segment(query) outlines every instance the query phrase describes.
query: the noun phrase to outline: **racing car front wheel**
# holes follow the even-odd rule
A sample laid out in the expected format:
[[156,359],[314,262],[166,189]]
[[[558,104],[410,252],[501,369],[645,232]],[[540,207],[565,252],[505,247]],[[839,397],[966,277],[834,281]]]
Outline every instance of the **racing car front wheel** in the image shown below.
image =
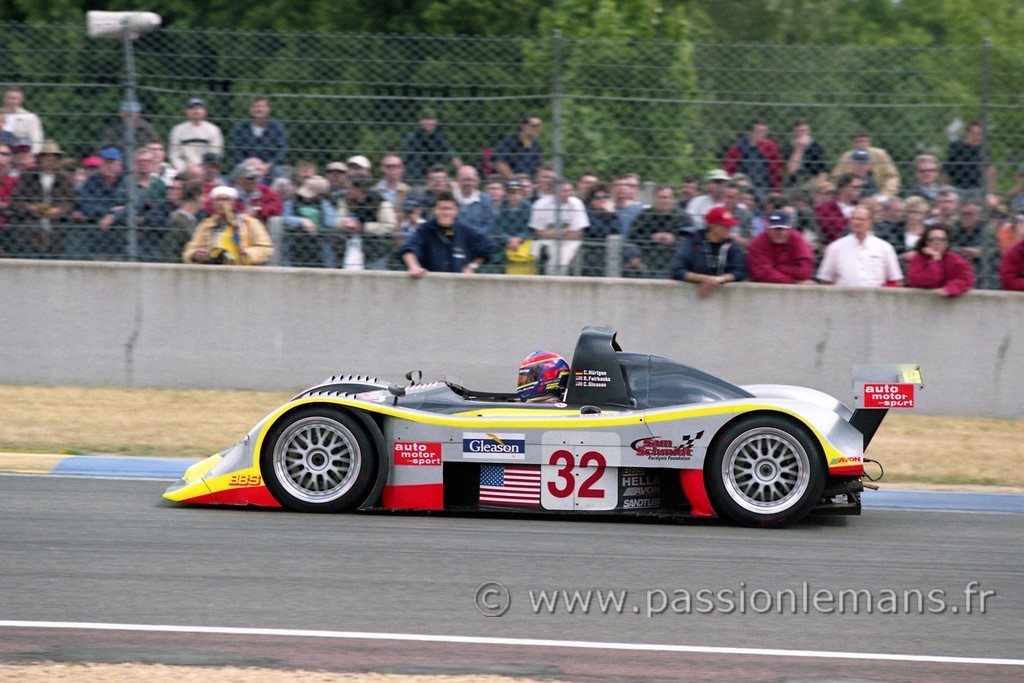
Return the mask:
[[313,405],[297,410],[279,421],[267,434],[260,458],[260,467],[266,486],[283,507],[302,512],[334,512],[352,509],[361,503],[374,483],[377,469],[377,459],[372,442],[358,422],[343,412],[329,407]]
[[718,514],[740,524],[761,527],[781,527],[797,522],[808,514],[821,497],[826,478],[825,463],[818,446],[806,430],[787,418],[773,415],[752,415],[733,422],[721,432],[705,466],[705,479],[710,499]]

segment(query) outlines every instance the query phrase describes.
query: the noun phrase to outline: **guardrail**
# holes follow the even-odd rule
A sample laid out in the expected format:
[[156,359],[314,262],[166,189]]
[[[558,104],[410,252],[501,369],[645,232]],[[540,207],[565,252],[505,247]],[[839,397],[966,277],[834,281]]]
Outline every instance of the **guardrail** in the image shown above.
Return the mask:
[[569,356],[580,327],[590,324],[617,327],[623,348],[675,358],[739,383],[790,383],[822,389],[848,402],[852,399],[851,370],[855,364],[913,362],[922,365],[928,385],[923,410],[930,413],[1015,418],[1024,417],[1024,296],[1010,292],[972,292],[953,302],[920,290],[857,290],[823,286],[727,285],[705,300],[698,299],[694,286],[675,282],[582,277],[474,276],[431,274],[417,281],[401,273],[277,268],[252,269],[152,264],[8,261],[0,261],[0,383],[297,390],[328,375],[343,372],[370,374],[398,382],[408,369],[423,369],[425,378],[447,378],[480,389],[511,390],[520,358],[541,347]]

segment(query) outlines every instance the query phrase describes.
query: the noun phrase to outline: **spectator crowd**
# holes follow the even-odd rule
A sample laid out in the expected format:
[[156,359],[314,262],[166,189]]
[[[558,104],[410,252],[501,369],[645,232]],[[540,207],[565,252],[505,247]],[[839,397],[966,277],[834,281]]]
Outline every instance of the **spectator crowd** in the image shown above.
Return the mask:
[[[983,125],[969,122],[943,156],[919,154],[905,179],[887,151],[875,145],[869,131],[854,131],[847,149],[831,156],[803,118],[793,122],[787,139],[779,144],[763,121],[754,120],[724,152],[718,168],[668,184],[645,185],[629,170],[605,179],[588,169],[572,180],[559,178],[541,143],[542,118],[528,112],[474,164],[458,156],[434,110],[425,109],[397,147],[372,160],[361,153],[320,166],[291,152],[285,125],[274,117],[267,97],[253,97],[246,116],[224,135],[199,96],[185,101],[182,121],[163,139],[136,102],[123,102],[119,115],[84,159],[67,158],[58,141],[46,138],[42,120],[26,108],[21,89],[7,87],[0,112],[0,255],[7,258],[134,259],[148,261],[366,269],[404,269],[415,278],[433,271],[475,273],[615,275],[632,278],[669,278],[693,284],[703,298],[731,282],[923,288],[943,297],[956,297],[976,286],[1024,291],[1024,167],[1007,195],[997,193],[996,168],[986,154]],[[129,160],[128,132],[134,131]]]

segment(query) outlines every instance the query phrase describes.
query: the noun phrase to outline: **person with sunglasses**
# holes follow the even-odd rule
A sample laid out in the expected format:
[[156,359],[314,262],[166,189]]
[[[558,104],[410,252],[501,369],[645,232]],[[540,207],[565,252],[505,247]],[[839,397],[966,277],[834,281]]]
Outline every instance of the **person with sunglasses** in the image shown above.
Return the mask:
[[972,268],[965,258],[949,249],[950,239],[949,231],[943,226],[937,225],[928,228],[924,236],[917,244],[907,266],[906,283],[908,287],[927,289],[942,297],[957,297],[972,289],[975,283],[975,276]]

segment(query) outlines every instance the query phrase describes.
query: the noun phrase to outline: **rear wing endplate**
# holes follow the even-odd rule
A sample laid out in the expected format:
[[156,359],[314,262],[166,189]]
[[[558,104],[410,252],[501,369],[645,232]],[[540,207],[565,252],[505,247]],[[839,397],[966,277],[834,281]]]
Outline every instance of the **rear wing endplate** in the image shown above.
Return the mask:
[[924,387],[920,366],[912,364],[892,364],[890,365],[859,365],[854,367],[853,376],[853,384],[855,397],[855,409],[849,422],[862,433],[864,440],[863,447],[866,449],[889,409],[913,409],[920,406],[921,395]]

